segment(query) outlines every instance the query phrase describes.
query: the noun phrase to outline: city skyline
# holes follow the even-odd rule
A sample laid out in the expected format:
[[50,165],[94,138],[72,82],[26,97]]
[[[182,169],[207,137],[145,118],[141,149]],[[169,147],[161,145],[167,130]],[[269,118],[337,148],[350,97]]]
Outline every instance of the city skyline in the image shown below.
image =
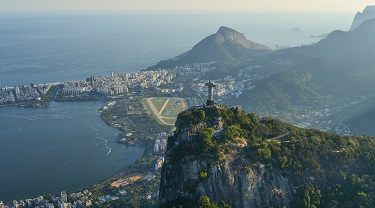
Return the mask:
[[366,6],[375,4],[375,1],[365,0],[360,1],[348,0],[341,1],[337,0],[325,1],[321,0],[313,1],[302,1],[286,0],[282,1],[272,0],[265,1],[245,0],[235,0],[231,1],[223,0],[209,0],[201,1],[197,0],[183,1],[161,0],[157,1],[145,0],[105,0],[56,0],[52,1],[48,0],[2,0],[0,3],[0,10],[3,11],[127,11],[150,12],[268,12],[272,13],[297,12],[328,12],[337,13],[362,11]]

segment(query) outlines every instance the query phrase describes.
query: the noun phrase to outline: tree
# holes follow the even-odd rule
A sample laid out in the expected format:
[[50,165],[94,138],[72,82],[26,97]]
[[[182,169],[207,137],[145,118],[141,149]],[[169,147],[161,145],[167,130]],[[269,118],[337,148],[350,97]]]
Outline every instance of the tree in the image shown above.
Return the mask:
[[319,206],[320,204],[321,199],[322,195],[321,196],[320,190],[316,189],[312,183],[310,182],[303,185],[296,198],[295,205],[296,207],[307,208],[315,208]]
[[211,202],[209,197],[205,196],[201,196],[198,200],[196,204],[197,204],[197,205],[193,207],[200,208],[231,208],[231,206],[230,206],[224,202],[222,202],[218,205],[213,202]]

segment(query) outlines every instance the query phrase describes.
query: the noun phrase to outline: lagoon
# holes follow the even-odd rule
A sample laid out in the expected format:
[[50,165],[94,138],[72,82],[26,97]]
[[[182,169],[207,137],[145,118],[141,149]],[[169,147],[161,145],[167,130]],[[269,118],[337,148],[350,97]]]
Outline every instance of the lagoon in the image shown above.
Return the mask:
[[105,179],[119,172],[136,161],[142,156],[144,149],[137,147],[127,147],[114,141],[120,130],[111,127],[101,120],[98,109],[105,104],[101,102],[83,102],[61,103],[52,102],[48,109],[38,109],[14,107],[0,107],[0,200],[5,201],[16,199],[36,197],[41,194],[48,193],[56,194],[62,191],[75,191]]

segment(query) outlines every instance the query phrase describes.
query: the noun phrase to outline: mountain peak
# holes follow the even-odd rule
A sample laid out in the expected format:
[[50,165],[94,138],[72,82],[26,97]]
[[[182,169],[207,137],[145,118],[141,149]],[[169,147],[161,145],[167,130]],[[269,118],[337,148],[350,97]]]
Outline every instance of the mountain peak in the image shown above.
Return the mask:
[[235,30],[231,28],[225,26],[221,26],[218,30],[216,34],[226,35],[230,33],[237,33],[242,35],[242,34]]
[[[250,60],[257,56],[268,53],[272,50],[266,46],[248,40],[244,35],[239,32],[235,30],[225,26],[221,26],[217,31],[217,32],[208,36],[203,39],[198,43],[190,50],[179,56],[173,59],[161,61],[156,65],[148,68],[150,69],[171,67],[180,66],[186,64],[213,62],[229,63],[234,64]],[[225,72],[227,69],[227,67],[220,66]]]
[[362,11],[364,12],[357,12],[353,20],[353,22],[351,26],[350,31],[356,29],[359,25],[365,21],[370,19],[375,18],[375,5],[370,5],[372,6],[366,6],[366,8]]
[[225,26],[221,26],[218,30],[216,34],[216,41],[219,43],[224,43],[224,41],[229,41],[234,42],[248,49],[269,49],[261,45],[250,41],[241,33],[235,30]]

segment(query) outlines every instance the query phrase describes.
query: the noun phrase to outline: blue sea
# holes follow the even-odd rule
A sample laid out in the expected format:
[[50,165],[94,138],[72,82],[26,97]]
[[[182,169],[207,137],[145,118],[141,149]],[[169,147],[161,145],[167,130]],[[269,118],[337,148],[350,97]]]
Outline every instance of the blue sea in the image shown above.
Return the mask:
[[[161,60],[172,58],[190,49],[203,38],[214,33],[223,25],[234,29],[244,34],[248,39],[273,48],[277,45],[282,46],[297,46],[316,42],[320,40],[309,36],[320,35],[337,29],[348,30],[354,14],[182,14],[92,13],[10,13],[2,12],[0,16],[0,87],[9,86],[56,82],[74,80],[82,80],[90,76],[109,76],[111,71],[118,73],[128,73],[137,72]],[[114,175],[141,157],[143,149],[126,147],[115,143],[117,131],[101,121],[97,111],[104,103],[89,102],[85,103],[52,103],[49,109],[33,109],[13,107],[0,107],[0,200],[6,201],[15,199],[35,197],[44,193],[58,193],[63,190],[70,191],[79,189]]]
[[4,13],[0,14],[0,86],[12,86],[20,84],[67,81],[81,79],[91,76],[109,76],[111,71],[118,73],[125,73],[136,72],[164,59],[172,58],[190,49],[203,38],[216,32],[219,27],[223,25],[234,29],[242,33],[250,40],[275,48],[276,44],[280,46],[298,46],[302,44],[310,44],[320,40],[309,36],[314,35],[320,35],[338,29],[347,31],[355,14],[208,14],[163,14],[105,13]]

